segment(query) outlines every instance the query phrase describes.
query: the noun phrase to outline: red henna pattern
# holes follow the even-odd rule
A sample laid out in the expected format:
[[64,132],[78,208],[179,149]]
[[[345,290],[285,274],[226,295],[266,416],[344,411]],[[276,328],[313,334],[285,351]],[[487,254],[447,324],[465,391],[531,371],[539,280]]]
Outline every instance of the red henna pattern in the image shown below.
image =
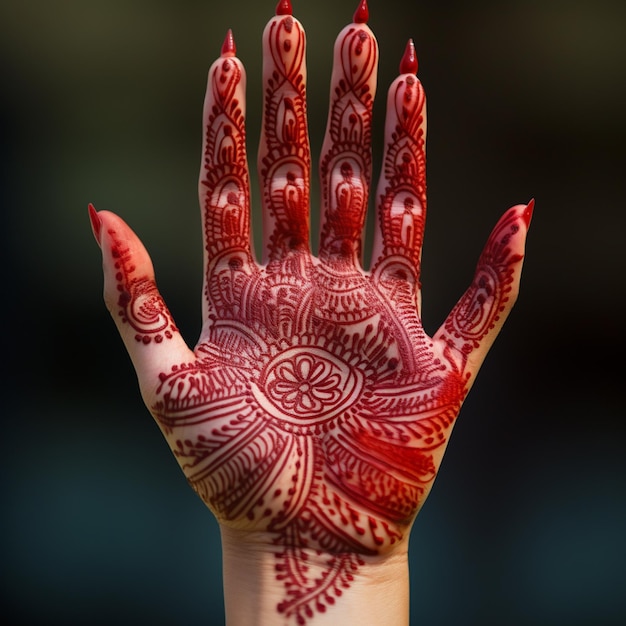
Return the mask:
[[[434,455],[442,451],[465,392],[464,378],[451,361],[434,352],[433,344],[423,331],[405,282],[382,271],[370,278],[346,267],[319,264],[308,254],[285,254],[303,243],[308,206],[309,162],[302,71],[304,40],[300,25],[289,16],[270,24],[269,40],[274,70],[267,82],[262,177],[266,184],[263,197],[276,222],[270,241],[270,264],[264,269],[251,262],[247,247],[246,211],[233,212],[232,193],[245,200],[246,184],[243,118],[233,93],[238,80],[236,63],[222,60],[211,80],[216,102],[208,122],[203,183],[208,189],[205,211],[205,235],[208,254],[207,289],[212,321],[208,341],[197,348],[198,360],[162,374],[154,411],[189,481],[222,523],[273,533],[277,550],[276,576],[285,584],[285,598],[276,609],[299,623],[326,609],[347,589],[364,558],[388,551],[402,538],[426,496],[436,473]],[[371,158],[365,146],[371,141],[371,94],[367,85],[376,64],[375,40],[361,28],[350,28],[341,44],[343,76],[334,93],[329,126],[332,147],[322,160],[322,172],[347,174],[346,163],[354,169],[343,183],[325,187],[330,212],[324,232],[327,251],[356,253],[369,185]],[[388,194],[392,198],[409,190],[425,205],[425,200],[412,185],[424,151],[416,129],[424,95],[417,86],[414,100],[405,95],[414,84],[401,93],[407,112],[396,133],[404,152],[391,155]],[[386,249],[414,259],[402,228],[387,228]],[[322,568],[305,570],[300,564],[310,550],[327,556]],[[355,169],[361,178],[360,192],[353,185]]]
[[152,342],[159,343],[172,338],[177,329],[157,288],[153,278],[146,276],[138,276],[129,248],[117,236],[116,230],[109,230],[107,234],[111,242],[110,252],[114,262],[115,278],[119,295],[116,303],[119,308],[118,314],[122,322],[129,325],[136,331],[135,340],[144,344],[148,344]]
[[267,44],[270,55],[271,75],[267,78],[264,103],[263,142],[260,151],[260,175],[263,182],[263,201],[274,227],[269,239],[269,259],[274,260],[291,250],[308,250],[308,218],[310,175],[310,157],[306,110],[304,70],[305,34],[301,25],[290,13],[286,16],[272,21],[268,27]]
[[[223,285],[237,306],[221,309],[208,344],[200,345],[198,362],[180,366],[161,376],[159,400],[152,410],[173,443],[173,449],[189,481],[222,523],[274,534],[277,551],[277,577],[284,582],[286,594],[278,609],[300,623],[332,602],[347,588],[363,557],[388,551],[402,538],[435,478],[434,454],[443,448],[465,392],[463,378],[450,363],[438,357],[416,318],[407,333],[372,280],[330,273],[326,267],[307,264],[303,275],[291,275],[287,262],[272,271],[236,272],[228,285]],[[297,567],[302,552],[310,550],[329,556],[323,571],[308,575]]]
[[320,178],[322,182],[322,199],[325,211],[321,237],[320,258],[324,260],[341,257],[357,263],[361,255],[360,247],[371,178],[372,160],[371,156],[372,110],[374,95],[369,85],[376,70],[378,56],[376,40],[370,31],[355,24],[346,31],[338,43],[341,77],[334,77],[328,126],[328,149],[322,156],[320,163]]
[[[248,248],[249,242],[249,184],[246,155],[244,116],[241,106],[234,94],[242,79],[242,70],[236,61],[229,56],[223,56],[213,69],[208,88],[212,90],[213,104],[207,119],[205,134],[202,175],[201,181],[205,232],[205,245],[209,258],[213,259],[225,250]],[[234,54],[234,41],[229,30],[224,45],[232,41],[232,54]]]
[[203,152],[203,159],[200,182],[206,255],[205,296],[211,320],[224,314],[237,305],[233,297],[234,278],[239,270],[251,268],[250,238],[249,181],[246,150],[245,119],[242,105],[235,96],[243,80],[243,72],[238,60],[233,58],[236,50],[232,32],[228,31],[222,49],[222,58],[213,66],[209,79],[210,109],[207,113]]
[[[460,369],[450,347],[443,350],[425,334],[414,306],[426,204],[424,137],[422,127],[425,98],[420,82],[410,74],[398,83],[394,101],[398,120],[384,164],[386,181],[380,214],[384,248],[371,276],[348,266],[317,261],[304,249],[308,211],[309,159],[303,75],[304,34],[284,1],[279,4],[283,17],[270,24],[269,41],[274,69],[266,84],[261,177],[264,182],[264,202],[275,222],[269,242],[270,263],[262,268],[250,259],[245,140],[242,109],[233,94],[240,78],[237,62],[223,57],[211,79],[215,103],[208,120],[203,168],[205,243],[209,258],[206,280],[211,322],[205,341],[196,348],[197,359],[161,374],[153,411],[190,483],[222,524],[272,534],[276,551],[276,576],[286,591],[276,611],[300,624],[337,602],[368,557],[389,552],[405,535],[431,487],[443,449],[467,389],[468,373]],[[355,77],[347,68],[364,41],[355,27],[343,41],[344,80],[333,95],[330,130],[334,145],[324,158],[321,171],[346,173],[343,164],[358,164],[363,196],[339,183],[324,188],[330,210],[339,210],[336,221],[330,216],[323,234],[329,256],[349,242],[352,255],[362,222],[353,209],[366,202],[370,159],[363,147],[370,139],[369,91],[361,88],[374,70],[370,62]],[[474,286],[484,297],[469,294],[458,306],[445,331],[474,345],[492,325],[506,299],[513,267],[519,259],[506,245],[516,226],[513,212],[480,258],[482,271]],[[133,269],[125,267],[123,253],[116,244],[121,292],[134,294],[119,300],[123,315],[130,319],[128,301],[153,294],[153,284],[129,281]],[[313,551],[322,558],[321,565],[303,566]],[[143,322],[143,337],[154,327]],[[164,311],[155,300],[151,311]]]
[[[482,339],[493,329],[504,309],[509,297],[514,279],[514,268],[523,259],[522,255],[512,251],[509,241],[519,232],[519,217],[515,208],[512,208],[502,217],[491,234],[486,246],[479,259],[472,284],[462,297],[446,320],[445,329],[449,336],[464,341],[463,352],[469,353],[474,348],[478,347]],[[525,213],[521,218],[527,220]]]
[[418,280],[426,210],[426,168],[424,122],[425,94],[420,81],[410,73],[396,83],[392,101],[397,121],[388,143],[383,168],[387,184],[380,201],[379,216],[384,245],[382,256],[374,270],[381,274],[383,265],[386,270],[395,261],[397,265],[396,272],[402,272],[401,277]]

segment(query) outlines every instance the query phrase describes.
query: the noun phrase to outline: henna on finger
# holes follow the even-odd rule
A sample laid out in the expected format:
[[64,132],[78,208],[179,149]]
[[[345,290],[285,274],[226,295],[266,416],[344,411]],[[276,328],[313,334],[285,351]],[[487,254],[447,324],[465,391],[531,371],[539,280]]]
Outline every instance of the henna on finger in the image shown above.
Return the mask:
[[305,31],[293,16],[290,0],[281,0],[264,32],[264,112],[258,164],[262,187],[264,225],[263,266],[253,260],[250,240],[249,181],[245,150],[244,103],[245,76],[230,30],[209,75],[203,121],[203,151],[199,185],[205,249],[202,335],[194,353],[185,346],[156,287],[151,262],[140,241],[119,217],[90,210],[94,233],[103,250],[106,299],[137,370],[148,405],[190,484],[225,529],[244,535],[275,559],[273,575],[284,595],[276,601],[274,619],[301,625],[345,601],[362,567],[405,551],[412,522],[430,492],[462,403],[480,363],[516,297],[532,204],[514,207],[498,222],[479,260],[474,281],[433,339],[424,332],[419,313],[419,278],[426,206],[425,149],[426,118],[424,90],[418,78],[414,44],[409,40],[400,64],[400,74],[389,88],[383,167],[377,193],[378,225],[371,273],[360,268],[361,237],[370,183],[372,105],[376,84],[377,42],[367,26],[368,2],[361,0],[352,21],[337,37],[328,124],[320,165],[323,212],[319,260],[312,257],[308,246],[310,162],[305,93]]
[[232,33],[229,29],[222,46],[220,58],[210,67],[203,116],[203,138],[202,159],[199,182],[199,193],[202,216],[205,256],[203,315],[205,321],[229,316],[229,310],[237,307],[238,297],[237,293],[241,272],[248,273],[254,270],[251,249],[250,214],[250,188],[246,149],[245,118],[245,70],[236,55],[236,47]]
[[524,255],[524,245],[534,208],[534,199],[526,205],[518,205],[511,208],[502,216],[492,231],[479,258],[472,283],[454,307],[433,338],[450,346],[460,367],[475,375],[513,306],[517,298]]
[[413,41],[409,39],[400,66],[400,75],[392,84],[388,92],[385,131],[386,136],[383,163],[377,193],[378,228],[375,233],[372,260],[372,272],[380,289],[394,302],[408,306],[420,307],[420,263],[426,213],[426,161],[425,150],[426,128],[426,96],[420,80],[416,77],[417,63]]
[[181,336],[170,312],[157,287],[152,262],[142,243],[128,225],[118,216],[107,211],[97,212],[90,203],[89,214],[94,235],[102,251],[104,276],[104,300],[134,365],[145,401],[150,404],[154,399],[155,380],[159,370],[173,363],[191,360],[195,357]]
[[276,10],[276,16],[269,21],[263,33],[263,60],[264,97],[262,130],[258,156],[258,167],[262,188],[264,242],[263,247],[263,263],[281,260],[291,251],[309,251],[309,205],[311,160],[306,111],[306,73],[305,58],[306,38],[304,30],[299,21],[293,17],[290,0],[280,0]]
[[[232,268],[233,278],[213,273],[209,289],[215,301],[211,330],[197,349],[198,360],[191,365],[183,364],[161,374],[158,398],[152,409],[189,481],[223,526],[269,535],[276,558],[276,577],[286,592],[276,611],[300,624],[339,601],[366,558],[388,554],[404,540],[431,487],[465,391],[463,376],[424,332],[410,298],[392,304],[379,276],[373,280],[355,267],[356,230],[342,240],[349,242],[348,263],[334,263],[335,244],[326,247],[327,262],[314,263],[309,253],[294,255],[288,239],[294,235],[290,220],[306,221],[308,214],[300,200],[291,207],[283,201],[293,181],[287,174],[306,162],[294,155],[308,154],[308,143],[295,131],[301,124],[287,115],[283,96],[294,87],[284,78],[303,71],[294,56],[293,72],[273,70],[267,82],[265,146],[274,146],[263,156],[266,202],[273,215],[269,265],[256,269]],[[375,57],[373,37],[362,23],[345,28],[338,43],[352,67],[358,47],[368,57],[331,105],[329,173],[341,173],[342,158],[360,153],[365,168],[367,147],[355,148],[355,128],[369,129]],[[272,64],[276,69],[277,46],[288,37],[304,38],[289,13],[272,18],[265,34],[273,37]],[[318,563],[305,572],[298,565],[316,554]],[[336,224],[328,220],[326,232],[337,235]],[[364,98],[356,102],[351,87]],[[363,1],[357,16],[362,20]],[[413,249],[405,248],[405,260]]]
[[342,261],[356,267],[360,263],[362,255],[362,236],[368,202],[372,164],[371,148],[372,132],[372,111],[376,87],[378,56],[378,46],[375,38],[366,23],[368,17],[367,4],[362,2],[353,16],[354,23],[343,29],[337,38],[334,50],[334,64],[331,82],[329,115],[320,164],[320,175],[322,198],[322,214],[319,256],[323,262]]
[[105,290],[105,299],[111,313],[126,334],[131,335],[136,343],[146,345],[153,343],[158,344],[173,338],[178,330],[157,288],[151,263],[145,262],[142,268],[137,266],[136,257],[137,253],[133,248],[133,243],[125,224],[120,223],[116,226],[110,225],[102,230],[102,216],[97,213],[93,205],[89,205],[89,213],[98,243],[107,247],[103,252],[112,258],[109,266],[113,271],[110,283],[114,281],[115,286]]

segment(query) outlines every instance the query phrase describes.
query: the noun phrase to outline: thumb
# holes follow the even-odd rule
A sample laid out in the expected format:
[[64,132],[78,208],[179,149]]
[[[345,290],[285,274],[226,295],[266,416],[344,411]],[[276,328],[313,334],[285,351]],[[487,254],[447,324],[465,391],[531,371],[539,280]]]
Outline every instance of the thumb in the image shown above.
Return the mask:
[[478,262],[472,283],[450,313],[443,324],[434,336],[434,340],[440,340],[453,349],[460,358],[460,367],[473,378],[477,373],[487,353],[501,329],[517,298],[519,289],[526,236],[534,207],[534,199],[527,205],[517,205],[508,210],[500,219],[491,233]]
[[143,397],[150,404],[162,373],[169,372],[173,365],[191,361],[195,358],[181,336],[167,307],[156,286],[152,262],[143,244],[126,223],[115,214],[107,211],[97,212],[90,204],[89,213],[94,235],[102,251],[104,279],[104,297],[105,303],[114,320],[137,373]]

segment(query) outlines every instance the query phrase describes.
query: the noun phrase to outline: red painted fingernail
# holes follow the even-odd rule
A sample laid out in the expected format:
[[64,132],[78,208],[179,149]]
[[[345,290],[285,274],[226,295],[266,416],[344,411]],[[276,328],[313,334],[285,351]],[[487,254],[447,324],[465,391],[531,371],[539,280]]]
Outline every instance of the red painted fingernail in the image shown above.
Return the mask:
[[523,212],[522,216],[527,228],[529,227],[532,217],[534,209],[535,201],[533,197],[529,202]]
[[293,13],[292,5],[290,0],[279,0],[279,1],[276,7],[276,16],[283,15],[292,15]]
[[400,63],[400,73],[403,74],[409,73],[413,74],[417,74],[418,64],[414,43],[412,39],[409,39],[405,49],[404,54]]
[[228,29],[227,33],[222,46],[221,52],[221,56],[235,56],[236,52],[236,47],[233,34],[232,29]]
[[353,19],[354,23],[359,23],[364,24],[368,22],[369,18],[369,11],[367,3],[367,0],[361,0],[360,4],[354,14]]
[[88,209],[92,230],[95,238],[99,246],[101,245],[101,231],[102,223],[100,218],[94,206],[90,203],[88,206]]

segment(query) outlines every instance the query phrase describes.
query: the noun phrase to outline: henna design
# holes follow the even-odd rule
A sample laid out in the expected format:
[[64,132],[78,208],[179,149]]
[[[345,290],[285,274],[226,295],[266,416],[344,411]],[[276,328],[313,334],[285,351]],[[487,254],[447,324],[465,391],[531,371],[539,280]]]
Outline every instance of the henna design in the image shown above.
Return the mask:
[[[361,299],[346,299],[345,317],[326,306],[333,296],[323,284],[328,280],[321,268],[311,267],[302,279],[293,279],[284,269],[247,276],[240,292],[239,312],[216,323],[210,344],[199,346],[200,359],[161,376],[160,399],[152,409],[168,436],[188,480],[222,523],[274,533],[277,548],[277,577],[285,583],[286,595],[278,610],[300,622],[336,598],[336,592],[346,588],[363,555],[375,555],[389,550],[402,538],[435,478],[434,454],[443,448],[464,393],[463,380],[450,364],[437,358],[423,331],[412,336],[398,333],[398,324],[383,301],[383,295],[369,283]],[[317,577],[292,574],[303,550],[329,554],[326,568]],[[248,307],[264,307],[298,322],[297,327],[274,324],[275,316],[248,317]],[[188,436],[190,426],[198,428],[195,439]],[[279,274],[282,286],[267,289],[274,283]]]
[[158,290],[153,277],[137,275],[137,271],[133,261],[132,251],[127,243],[117,236],[116,230],[110,229],[106,232],[111,242],[110,254],[114,262],[116,289],[119,294],[116,303],[118,310],[117,314],[122,324],[128,324],[136,333],[134,337],[136,341],[147,345],[152,342],[159,343],[171,339],[178,330]]
[[[500,220],[491,235],[479,259],[472,284],[455,306],[444,324],[444,328],[449,337],[463,341],[462,352],[467,353],[480,346],[480,342],[495,325],[505,308],[514,280],[514,267],[524,258],[510,247],[511,239],[519,232],[519,217],[515,209],[510,209]],[[532,202],[523,217],[529,221],[529,215],[532,210]],[[441,338],[447,339],[444,333]]]
[[[388,123],[392,128],[386,147],[382,175],[378,215],[382,237],[382,247],[379,258],[374,263],[373,272],[383,284],[388,284],[386,290],[393,301],[403,296],[415,301],[415,293],[419,288],[420,262],[426,212],[425,95],[421,82],[413,74],[418,70],[413,41],[409,40],[400,66],[401,76],[393,83],[388,100]],[[397,277],[403,282],[415,286],[409,294],[399,294]]]
[[322,182],[323,221],[320,248],[320,258],[325,261],[342,258],[356,264],[361,258],[361,236],[363,229],[370,185],[372,161],[371,156],[372,109],[375,92],[378,52],[376,39],[366,25],[367,17],[367,3],[362,3],[355,14],[353,25],[346,27],[337,40],[335,55],[341,62],[335,66],[331,87],[331,99],[327,132],[320,163],[320,178]]
[[[201,201],[206,255],[204,288],[206,305],[210,318],[215,319],[236,305],[235,286],[235,276],[248,270],[252,262],[250,247],[250,232],[249,181],[245,137],[245,119],[242,100],[245,77],[242,66],[235,56],[236,48],[232,33],[229,29],[223,44],[221,57],[210,69],[205,106],[205,130],[203,142],[203,159],[199,184]],[[231,286],[224,290],[223,285]]]
[[[388,98],[387,140],[378,194],[379,237],[371,274],[359,270],[361,235],[371,179],[371,122],[376,80],[377,44],[367,25],[368,2],[361,0],[352,23],[338,37],[327,133],[320,164],[324,214],[318,260],[308,252],[310,160],[305,99],[304,29],[292,15],[290,0],[281,0],[265,31],[263,136],[258,159],[263,195],[266,264],[256,264],[250,248],[249,181],[245,144],[244,75],[230,30],[208,79],[200,188],[205,251],[203,336],[194,353],[181,351],[180,361],[144,387],[153,395],[152,410],[190,484],[223,525],[272,537],[276,577],[285,587],[276,611],[299,625],[338,602],[369,557],[389,554],[402,542],[429,492],[472,375],[467,357],[493,329],[509,300],[521,255],[512,242],[522,219],[529,225],[531,205],[521,216],[514,208],[500,221],[480,259],[475,281],[433,340],[424,333],[417,306],[421,249],[426,208],[425,93],[418,78],[414,45],[409,41]],[[160,343],[177,331],[150,275],[138,275],[130,243],[109,228],[105,238],[114,262],[119,322],[132,326],[139,344]],[[101,224],[92,213],[93,232],[101,243]]]
[[[273,226],[268,242],[270,264],[262,268],[251,262],[245,241],[248,225],[237,208],[247,208],[243,118],[234,92],[240,79],[230,43],[211,76],[214,103],[209,112],[202,183],[206,187],[205,232],[208,262],[206,294],[211,304],[211,325],[206,340],[196,348],[197,359],[162,374],[153,411],[190,483],[222,523],[272,533],[276,549],[276,576],[285,584],[285,597],[276,610],[300,624],[337,601],[366,557],[387,552],[403,538],[436,477],[436,456],[441,454],[465,392],[464,376],[425,334],[409,297],[400,297],[406,283],[383,268],[372,278],[346,266],[315,262],[309,253],[293,256],[290,250],[306,251],[309,161],[303,71],[304,33],[282,1],[279,14],[266,28],[271,70],[266,81],[264,140],[260,153],[265,205]],[[323,257],[357,260],[371,173],[371,112],[377,56],[376,41],[364,24],[368,5],[362,1],[353,24],[338,37],[340,63],[332,97],[327,146],[321,165],[327,214],[322,233]],[[417,80],[409,75],[398,89],[399,121],[395,139],[398,149],[389,151],[385,238],[386,254],[415,262],[415,239],[421,235],[422,225],[407,236],[407,227],[396,227],[395,198],[409,195],[425,208],[424,190],[415,186],[416,175],[423,170],[423,140],[418,130],[424,97]],[[307,571],[299,565],[310,550],[327,555],[325,564]],[[392,308],[389,296],[401,302]]]
[[269,231],[267,255],[270,261],[275,260],[292,250],[308,250],[309,226],[310,153],[306,112],[305,87],[305,33],[300,23],[291,15],[291,2],[280,2],[277,8],[277,17],[270,21],[264,33],[264,45],[269,52],[264,61],[265,89],[262,142],[259,149],[259,171],[263,186],[264,226]]
[[245,249],[249,242],[249,184],[246,158],[244,113],[235,93],[243,79],[242,69],[233,57],[235,52],[234,41],[230,30],[223,45],[224,52],[221,59],[212,69],[209,80],[211,92],[211,109],[207,118],[201,183],[204,202],[205,238],[209,255],[213,256],[226,248]]

